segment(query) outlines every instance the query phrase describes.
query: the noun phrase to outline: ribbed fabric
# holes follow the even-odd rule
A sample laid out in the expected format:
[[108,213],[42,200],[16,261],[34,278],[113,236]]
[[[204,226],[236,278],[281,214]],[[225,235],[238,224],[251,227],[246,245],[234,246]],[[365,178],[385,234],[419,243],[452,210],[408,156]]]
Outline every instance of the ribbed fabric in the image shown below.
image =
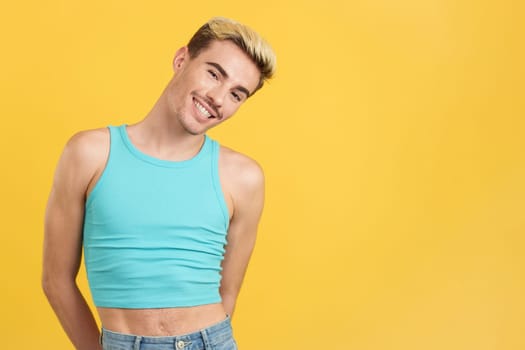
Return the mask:
[[191,159],[178,162],[161,160],[142,153],[131,143],[125,125],[118,127],[109,127],[111,140],[110,153],[104,172],[86,202],[84,229],[84,244],[85,262],[89,284],[95,305],[101,307],[128,308],[156,308],[193,306],[221,302],[219,293],[221,262],[223,258],[229,219],[228,212],[218,177],[218,143],[206,136],[204,144],[198,154]]

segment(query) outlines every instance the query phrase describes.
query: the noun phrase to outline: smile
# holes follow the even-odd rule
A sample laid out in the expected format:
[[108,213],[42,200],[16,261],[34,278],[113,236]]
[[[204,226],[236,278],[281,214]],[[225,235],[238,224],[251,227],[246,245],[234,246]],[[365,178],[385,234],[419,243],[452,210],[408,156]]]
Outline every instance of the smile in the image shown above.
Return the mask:
[[204,117],[209,118],[214,118],[214,116],[202,105],[196,100],[194,98],[194,104],[197,108],[198,110]]

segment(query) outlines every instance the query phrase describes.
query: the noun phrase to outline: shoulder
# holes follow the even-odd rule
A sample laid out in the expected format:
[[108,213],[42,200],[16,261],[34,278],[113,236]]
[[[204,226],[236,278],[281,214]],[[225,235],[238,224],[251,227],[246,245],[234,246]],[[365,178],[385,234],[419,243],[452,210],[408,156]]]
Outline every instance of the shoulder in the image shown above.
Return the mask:
[[71,137],[68,141],[65,147],[65,150],[77,153],[95,153],[100,150],[109,147],[109,128],[100,128],[98,129],[86,130],[78,132]]
[[104,166],[108,157],[110,144],[109,129],[104,128],[82,131],[75,134],[67,141],[59,161],[56,174],[57,181],[68,183],[77,183],[82,186],[86,186],[93,178]]
[[78,165],[85,163],[90,163],[100,161],[105,159],[109,151],[110,140],[109,129],[105,128],[99,128],[101,129],[96,129],[77,132],[67,142],[64,148],[63,157],[67,158],[70,162],[79,163]]
[[220,146],[219,157],[219,168],[221,173],[224,174],[224,178],[230,185],[234,184],[241,188],[249,190],[258,188],[264,186],[264,173],[262,167],[253,159],[228,147]]
[[225,196],[227,202],[235,219],[233,222],[245,222],[242,220],[247,220],[252,223],[257,221],[261,213],[264,201],[265,183],[264,174],[262,168],[256,161],[249,157],[233,150],[227,147],[221,146],[219,153],[219,173]]

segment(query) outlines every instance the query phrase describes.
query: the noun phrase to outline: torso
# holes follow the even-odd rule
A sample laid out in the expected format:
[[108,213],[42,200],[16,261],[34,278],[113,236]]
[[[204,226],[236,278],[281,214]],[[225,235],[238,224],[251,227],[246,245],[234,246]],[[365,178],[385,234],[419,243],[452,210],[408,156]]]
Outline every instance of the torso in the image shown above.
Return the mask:
[[[110,331],[128,334],[134,334],[146,336],[168,336],[186,334],[208,327],[225,319],[226,313],[221,303],[188,307],[164,308],[156,309],[137,309],[107,308],[99,307],[97,310],[103,327]],[[86,194],[87,199],[103,172],[108,158],[110,145],[109,132],[106,128],[94,131],[97,133],[96,156],[89,160],[93,163],[93,175],[87,187]],[[233,200],[228,190],[232,185],[231,181],[228,176],[220,176],[225,166],[224,152],[227,158],[235,152],[221,146],[219,166],[220,177],[227,206],[231,216],[233,212]]]

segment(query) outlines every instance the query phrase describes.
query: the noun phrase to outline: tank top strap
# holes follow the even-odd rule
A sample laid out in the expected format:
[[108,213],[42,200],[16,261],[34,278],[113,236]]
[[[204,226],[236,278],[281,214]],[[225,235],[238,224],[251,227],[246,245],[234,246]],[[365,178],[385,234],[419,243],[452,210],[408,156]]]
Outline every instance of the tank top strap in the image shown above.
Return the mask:
[[[110,158],[114,158],[128,152],[126,152],[127,149],[122,137],[122,131],[126,132],[125,131],[125,125],[119,126],[108,126],[110,134]],[[108,159],[109,164],[110,159]]]

